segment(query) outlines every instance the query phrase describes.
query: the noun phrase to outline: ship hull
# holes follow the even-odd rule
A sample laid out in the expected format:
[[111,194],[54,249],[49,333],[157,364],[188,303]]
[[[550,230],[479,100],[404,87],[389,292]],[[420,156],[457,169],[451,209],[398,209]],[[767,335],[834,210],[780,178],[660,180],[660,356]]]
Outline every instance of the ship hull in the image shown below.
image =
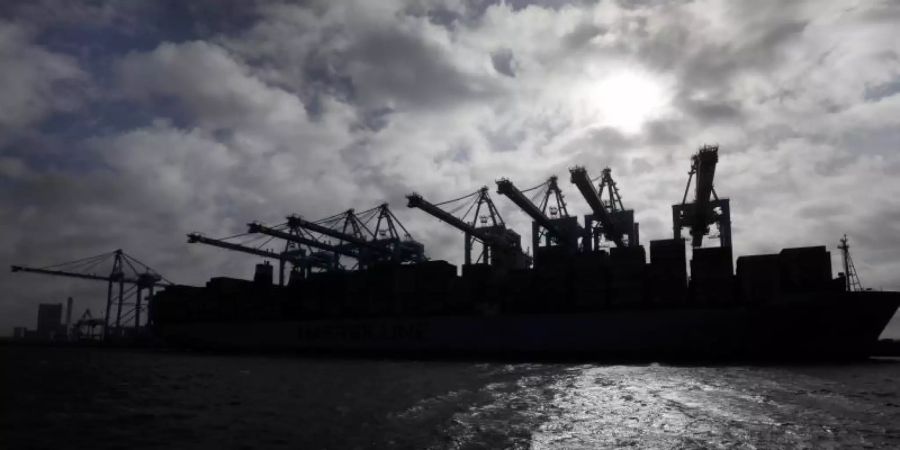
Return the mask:
[[775,304],[637,309],[620,309],[589,313],[375,318],[323,318],[312,320],[218,321],[157,324],[156,331],[165,341],[174,345],[208,349],[250,351],[291,351],[423,357],[455,356],[550,359],[573,357],[600,360],[623,359],[676,360],[737,359],[837,359],[866,357],[900,303],[900,293],[863,292],[810,295]]

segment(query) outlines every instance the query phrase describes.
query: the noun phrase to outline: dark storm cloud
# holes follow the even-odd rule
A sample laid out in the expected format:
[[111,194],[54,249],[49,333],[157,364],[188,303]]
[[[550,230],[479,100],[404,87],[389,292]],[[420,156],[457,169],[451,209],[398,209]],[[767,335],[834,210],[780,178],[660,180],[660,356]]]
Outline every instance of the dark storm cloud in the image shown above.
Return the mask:
[[487,8],[497,3],[495,0],[466,0],[453,4],[443,4],[440,2],[414,2],[406,7],[404,12],[414,17],[426,17],[430,23],[444,27],[448,29],[455,29],[459,26],[470,25],[477,22],[482,16]]
[[[648,34],[646,21],[635,22],[640,26],[625,31],[620,39],[626,41],[628,45],[635,45],[637,54],[646,62],[660,70],[669,71],[678,77],[678,98],[681,109],[701,121],[733,120],[739,119],[742,113],[742,103],[750,99],[737,99],[732,92],[735,87],[735,79],[754,72],[765,73],[783,62],[783,48],[801,35],[809,23],[792,18],[791,7],[787,7],[777,16],[767,16],[753,20],[758,14],[747,15],[752,25],[730,31],[740,34],[739,39],[724,40],[713,38],[711,42],[700,32],[705,24],[696,22],[696,18],[680,22],[664,23],[657,32]],[[659,12],[665,8],[657,7],[644,13]],[[742,14],[742,6],[728,14]],[[693,97],[702,92],[705,98],[697,99]]]
[[53,0],[13,0],[5,3],[0,12],[0,17],[26,25],[39,33],[37,41],[51,49],[77,55],[83,62],[90,62],[94,59],[105,60],[114,55],[136,50],[146,50],[156,46],[161,39],[176,41],[205,38],[221,33],[227,33],[244,28],[256,20],[259,2],[252,0],[202,0],[187,2],[172,0],[138,0],[122,2],[96,1],[84,1],[68,2]]
[[501,49],[494,51],[491,55],[491,61],[493,66],[496,71],[502,74],[513,78],[516,76],[515,69],[515,60],[512,51],[508,49]]
[[393,108],[386,107],[384,108],[379,108],[363,112],[362,123],[363,126],[371,130],[376,132],[386,127],[389,123],[390,114],[394,112]]
[[720,100],[699,100],[683,97],[678,99],[679,106],[681,110],[693,116],[698,120],[706,122],[725,121],[740,119],[742,115],[740,103],[736,101]]
[[681,144],[686,140],[681,132],[683,121],[673,120],[655,120],[648,123],[644,126],[644,131],[650,145],[666,145]]
[[444,27],[450,30],[455,30],[461,26],[465,27],[477,25],[490,7],[500,5],[508,5],[512,11],[518,11],[530,7],[555,10],[570,6],[597,4],[597,0],[465,0],[459,2],[413,2],[405,7],[404,13],[416,17],[427,17],[430,23]]
[[672,3],[665,0],[617,0],[616,3],[623,8],[627,10],[633,10],[651,7],[656,7],[661,6],[667,3]]
[[431,107],[439,105],[446,106],[459,101],[492,94],[489,80],[465,76],[440,56],[442,50],[423,42],[414,36],[390,30],[374,30],[340,57],[361,66],[355,77],[365,79],[367,90],[357,89],[354,101],[370,104],[398,103],[406,107]]
[[[682,81],[686,91],[697,89],[727,89],[732,83],[732,78],[749,70],[766,70],[778,64],[779,45],[785,42],[793,34],[780,32],[778,27],[754,39],[750,35],[746,41],[705,45],[698,48],[684,47],[688,53],[677,59],[682,71]],[[781,26],[788,30],[803,30],[792,22]]]
[[565,36],[564,41],[566,46],[572,49],[577,49],[589,43],[593,39],[603,35],[607,32],[607,28],[591,23],[584,22],[580,24]]
[[49,51],[38,45],[33,43],[34,33],[24,26],[10,22],[0,22],[0,56],[6,63],[0,77],[0,94],[3,98],[3,107],[0,111],[0,128],[5,136],[0,139],[0,143],[11,134],[20,134],[28,132],[28,128],[54,112],[73,110],[81,104],[90,88],[89,75],[80,68],[76,59],[72,56]]
[[864,97],[868,101],[878,101],[884,98],[895,95],[900,92],[900,77],[899,77],[887,82],[871,86],[866,86]]
[[[889,157],[896,154],[897,150],[897,144],[900,143],[900,128],[894,127],[883,128],[879,127],[878,128],[855,131],[846,133],[841,136],[841,144],[847,148],[854,149],[854,154],[882,155]],[[842,160],[838,160],[836,170],[838,170],[845,165]],[[847,155],[848,158],[854,155]]]
[[362,120],[373,111],[443,107],[492,95],[497,88],[490,77],[463,72],[449,58],[448,49],[415,32],[382,21],[395,20],[395,15],[379,18],[358,17],[350,11],[340,20],[322,12],[305,10],[293,15],[278,15],[282,8],[269,11],[269,22],[263,21],[238,38],[225,40],[225,45],[236,52],[247,64],[258,69],[258,75],[266,81],[300,94],[309,112],[314,115],[320,112],[323,95],[360,107]]
[[[123,248],[178,282],[201,283],[213,275],[246,276],[254,260],[214,249],[184,245],[184,233],[196,230],[220,236],[243,232],[247,221],[279,222],[290,212],[319,218],[352,207],[369,207],[388,200],[412,233],[427,244],[430,257],[461,260],[461,236],[432,218],[405,207],[404,195],[415,190],[436,201],[462,195],[505,175],[526,187],[555,174],[566,180],[569,167],[582,163],[594,174],[610,165],[629,206],[636,209],[645,240],[669,236],[670,204],[682,198],[691,151],[705,142],[722,144],[716,191],[733,199],[736,253],[775,251],[784,246],[829,243],[849,232],[858,262],[872,286],[900,287],[895,210],[900,210],[898,137],[900,52],[893,22],[899,8],[888,3],[849,7],[838,2],[494,2],[490,1],[330,2],[47,2],[7,2],[0,10],[0,148],[0,258],[5,263],[42,265]],[[0,328],[31,323],[35,303],[74,294],[84,306],[101,297],[90,287],[2,273],[0,279],[7,292]],[[503,216],[520,232],[530,229],[526,216],[498,197]],[[584,212],[585,204],[566,182],[571,211]]]
[[343,74],[336,68],[328,54],[321,54],[314,50],[306,59],[303,64],[302,75],[305,86],[303,90],[304,103],[309,113],[318,116],[322,111],[322,96],[331,96],[350,103],[355,97],[355,92],[353,80],[350,76]]

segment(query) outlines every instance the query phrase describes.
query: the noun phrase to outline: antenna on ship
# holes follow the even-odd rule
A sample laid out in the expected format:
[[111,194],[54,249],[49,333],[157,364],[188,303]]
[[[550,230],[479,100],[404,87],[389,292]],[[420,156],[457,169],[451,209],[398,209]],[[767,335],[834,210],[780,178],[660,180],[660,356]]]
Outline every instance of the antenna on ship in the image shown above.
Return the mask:
[[849,251],[849,247],[847,235],[845,233],[843,237],[840,241],[840,245],[838,247],[841,251],[845,277],[845,289],[848,291],[862,291],[863,289],[851,257]]

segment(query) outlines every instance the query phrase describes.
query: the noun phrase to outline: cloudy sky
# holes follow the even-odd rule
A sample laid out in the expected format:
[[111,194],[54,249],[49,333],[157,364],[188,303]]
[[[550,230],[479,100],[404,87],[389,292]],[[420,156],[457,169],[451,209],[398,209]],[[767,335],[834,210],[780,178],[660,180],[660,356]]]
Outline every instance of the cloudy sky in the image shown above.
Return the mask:
[[[75,2],[59,1],[4,1],[0,13],[0,263],[41,266],[122,248],[180,284],[200,284],[213,275],[251,276],[253,258],[185,243],[184,234],[195,230],[217,237],[243,232],[249,220],[277,223],[295,212],[314,219],[354,207],[362,210],[387,200],[432,257],[461,262],[462,239],[458,232],[405,205],[404,195],[414,191],[436,201],[468,193],[505,175],[524,188],[558,174],[573,210],[583,215],[587,208],[568,181],[568,168],[579,163],[595,174],[610,165],[627,207],[635,209],[643,241],[670,237],[671,204],[681,200],[691,154],[704,143],[721,145],[716,192],[732,199],[735,253],[775,252],[784,247],[826,244],[832,251],[837,272],[837,241],[846,232],[864,285],[900,290],[900,178],[900,48],[900,4],[888,1],[732,2],[711,0],[687,1],[321,1],[317,2],[183,1]],[[2,271],[0,277],[0,335],[17,325],[35,326],[36,304],[75,295],[78,316],[84,307],[101,312],[105,285]],[[528,221],[509,201],[494,195],[506,220],[528,238]]]

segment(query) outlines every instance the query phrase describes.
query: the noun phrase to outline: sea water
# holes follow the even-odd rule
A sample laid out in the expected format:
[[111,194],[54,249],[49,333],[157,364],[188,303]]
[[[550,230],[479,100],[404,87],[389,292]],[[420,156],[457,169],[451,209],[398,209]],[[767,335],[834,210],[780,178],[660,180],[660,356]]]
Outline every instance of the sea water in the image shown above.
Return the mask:
[[111,449],[195,448],[199,449],[306,448],[662,448],[900,448],[900,359],[880,359],[849,364],[758,366],[701,366],[453,362],[220,355],[175,352],[0,346],[0,449]]

